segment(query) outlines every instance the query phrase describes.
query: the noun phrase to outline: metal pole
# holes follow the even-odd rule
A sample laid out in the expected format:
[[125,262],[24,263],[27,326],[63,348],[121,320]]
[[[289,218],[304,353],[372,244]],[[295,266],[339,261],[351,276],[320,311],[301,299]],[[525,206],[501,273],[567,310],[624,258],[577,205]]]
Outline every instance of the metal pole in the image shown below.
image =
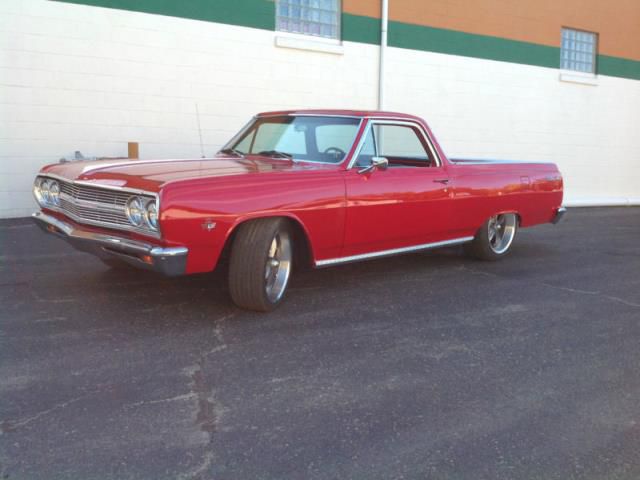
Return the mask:
[[381,41],[380,46],[379,69],[378,110],[384,110],[385,90],[385,54],[387,45],[388,25],[388,0],[381,0]]

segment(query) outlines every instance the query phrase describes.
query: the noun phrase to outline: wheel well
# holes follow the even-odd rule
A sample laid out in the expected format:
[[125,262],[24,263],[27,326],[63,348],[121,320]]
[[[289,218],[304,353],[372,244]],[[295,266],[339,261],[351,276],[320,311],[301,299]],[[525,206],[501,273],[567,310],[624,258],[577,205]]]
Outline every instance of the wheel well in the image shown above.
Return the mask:
[[494,215],[513,213],[516,217],[517,226],[520,227],[521,222],[522,224],[522,219],[521,214],[517,211],[513,210],[511,211],[503,211],[496,214]]
[[294,264],[300,266],[304,269],[311,267],[313,263],[313,259],[311,245],[308,237],[304,229],[299,221],[290,217],[284,216],[274,216],[272,217],[263,217],[251,218],[243,221],[234,226],[227,238],[219,259],[219,264],[228,264],[232,246],[240,226],[259,219],[270,218],[276,219],[281,218],[285,219],[291,227],[293,235],[294,251]]

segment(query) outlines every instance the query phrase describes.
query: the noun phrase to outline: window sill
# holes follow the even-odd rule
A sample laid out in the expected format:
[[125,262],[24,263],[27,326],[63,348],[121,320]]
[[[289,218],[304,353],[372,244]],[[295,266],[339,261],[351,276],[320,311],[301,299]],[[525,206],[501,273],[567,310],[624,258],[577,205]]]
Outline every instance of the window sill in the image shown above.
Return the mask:
[[560,70],[559,80],[564,82],[581,84],[585,85],[596,86],[598,85],[598,79],[597,75],[574,71],[566,70]]
[[344,55],[344,50],[343,45],[337,40],[319,38],[302,35],[290,35],[278,34],[275,38],[275,45],[276,47],[318,52],[339,55]]

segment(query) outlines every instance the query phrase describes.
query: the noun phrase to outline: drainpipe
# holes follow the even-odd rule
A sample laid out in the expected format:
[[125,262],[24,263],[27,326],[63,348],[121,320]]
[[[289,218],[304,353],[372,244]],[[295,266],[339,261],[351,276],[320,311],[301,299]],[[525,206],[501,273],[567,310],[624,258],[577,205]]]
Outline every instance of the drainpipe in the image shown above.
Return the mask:
[[385,56],[387,44],[388,20],[388,0],[381,0],[381,37],[379,61],[378,96],[378,109],[383,111],[384,106],[385,68]]

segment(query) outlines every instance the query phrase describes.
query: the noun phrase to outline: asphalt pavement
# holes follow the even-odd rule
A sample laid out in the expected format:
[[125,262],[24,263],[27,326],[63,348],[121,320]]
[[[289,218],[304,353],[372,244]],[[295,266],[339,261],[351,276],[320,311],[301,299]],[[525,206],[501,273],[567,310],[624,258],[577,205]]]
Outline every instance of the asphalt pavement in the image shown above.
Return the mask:
[[445,479],[450,480],[549,479],[640,479],[640,208],[570,209],[564,223],[521,230],[511,256],[497,263],[473,261],[454,248],[296,274],[284,306],[270,314],[247,313],[231,305],[222,273],[167,279],[144,271],[111,271],[99,261],[38,230],[28,221],[2,221],[0,231],[0,478],[37,480],[216,479]]

